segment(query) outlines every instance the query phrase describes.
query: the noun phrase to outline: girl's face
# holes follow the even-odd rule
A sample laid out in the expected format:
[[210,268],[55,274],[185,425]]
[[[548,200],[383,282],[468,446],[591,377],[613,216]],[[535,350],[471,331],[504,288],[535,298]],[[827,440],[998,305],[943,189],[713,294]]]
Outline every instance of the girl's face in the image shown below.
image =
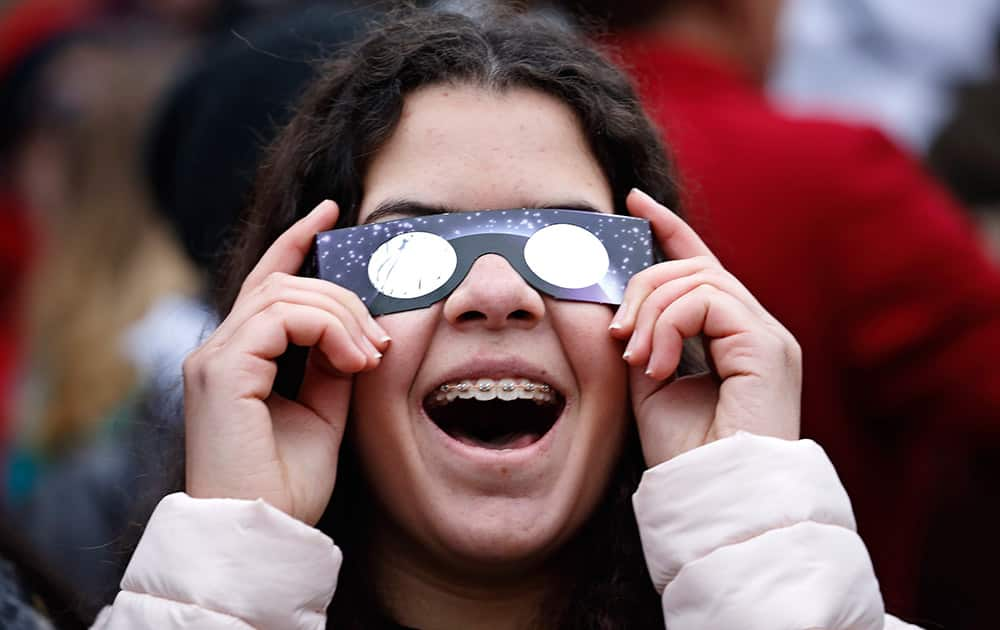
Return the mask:
[[[627,420],[627,382],[621,347],[607,333],[614,310],[603,305],[555,300],[532,289],[501,256],[487,255],[478,259],[463,282],[449,297],[429,308],[384,316],[379,321],[394,339],[379,368],[355,378],[352,422],[363,465],[384,516],[379,519],[380,542],[386,553],[406,555],[448,570],[506,572],[534,567],[573,534],[594,509],[620,452]],[[500,94],[470,86],[434,85],[408,95],[397,130],[375,157],[365,177],[361,223],[418,214],[420,207],[458,211],[531,207],[587,208],[608,213],[613,212],[612,192],[571,110],[552,96],[519,88]],[[454,387],[466,380],[476,392],[481,378],[494,387],[481,398],[441,404],[433,402],[444,384]],[[541,404],[519,398],[546,390],[552,390]],[[495,397],[514,384],[513,402]]]

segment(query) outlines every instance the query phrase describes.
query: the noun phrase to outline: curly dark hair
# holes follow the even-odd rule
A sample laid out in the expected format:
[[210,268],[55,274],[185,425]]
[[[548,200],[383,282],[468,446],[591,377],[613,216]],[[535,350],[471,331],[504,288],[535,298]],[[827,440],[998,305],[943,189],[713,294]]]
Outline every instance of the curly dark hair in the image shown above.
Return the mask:
[[530,6],[553,7],[567,11],[580,20],[582,25],[599,32],[605,29],[617,30],[641,28],[648,26],[650,22],[682,7],[701,0],[529,0]]
[[[220,313],[229,312],[241,283],[270,244],[295,221],[324,199],[335,199],[342,208],[338,228],[354,224],[365,192],[362,185],[368,163],[395,130],[407,94],[422,86],[445,83],[471,85],[498,92],[518,88],[539,90],[566,104],[575,113],[612,190],[616,212],[625,214],[625,198],[632,187],[639,187],[674,208],[679,208],[679,193],[659,135],[645,115],[629,80],[601,52],[554,16],[494,9],[419,9],[410,7],[392,12],[363,39],[325,64],[301,101],[296,115],[273,143],[259,171],[251,203],[229,260],[227,279],[219,295]],[[659,600],[647,574],[630,499],[645,466],[634,427],[599,507],[575,538],[559,553],[564,579],[537,622],[543,628],[664,628]],[[337,487],[320,527],[332,535],[345,554],[336,596],[329,610],[329,628],[393,628],[366,566],[368,535],[375,510],[347,434],[342,452]]]

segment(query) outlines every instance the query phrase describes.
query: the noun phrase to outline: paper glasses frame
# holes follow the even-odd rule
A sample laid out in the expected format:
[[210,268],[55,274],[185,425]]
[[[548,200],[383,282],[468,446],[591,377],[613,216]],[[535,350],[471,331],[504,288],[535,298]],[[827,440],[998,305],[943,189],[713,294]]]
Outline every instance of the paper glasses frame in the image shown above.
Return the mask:
[[444,213],[394,220],[317,233],[314,265],[317,276],[356,292],[374,316],[428,307],[449,295],[463,280],[476,260],[484,254],[500,254],[533,288],[559,299],[620,305],[628,279],[657,260],[649,222],[635,217],[566,209],[510,209]]

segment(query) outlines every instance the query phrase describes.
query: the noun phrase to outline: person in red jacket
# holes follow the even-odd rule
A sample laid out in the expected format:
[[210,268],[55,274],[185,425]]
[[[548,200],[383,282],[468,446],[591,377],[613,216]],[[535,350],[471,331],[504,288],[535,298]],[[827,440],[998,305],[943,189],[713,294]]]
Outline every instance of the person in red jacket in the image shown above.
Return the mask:
[[613,35],[607,38],[635,79],[645,105],[668,138],[682,176],[688,218],[722,260],[796,336],[804,350],[803,433],[827,448],[854,502],[861,534],[869,546],[888,607],[911,614],[917,609],[917,591],[929,522],[959,478],[963,455],[974,444],[994,443],[1000,431],[1000,374],[994,364],[1000,353],[1000,276],[985,254],[958,204],[911,159],[875,129],[783,114],[769,102],[762,87],[775,46],[780,0],[688,0],[616,2],[566,0],[562,5],[609,22]]

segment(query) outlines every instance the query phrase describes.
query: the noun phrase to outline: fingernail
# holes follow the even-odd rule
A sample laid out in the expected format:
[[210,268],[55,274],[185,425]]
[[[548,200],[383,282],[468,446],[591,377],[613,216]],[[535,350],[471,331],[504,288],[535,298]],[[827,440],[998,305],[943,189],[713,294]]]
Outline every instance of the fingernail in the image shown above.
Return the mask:
[[378,332],[379,337],[379,341],[384,344],[390,342],[391,338],[385,330],[377,322],[370,314],[368,317],[371,325],[373,325]]
[[315,206],[311,212],[311,213],[315,213],[321,210],[328,204],[333,203],[332,200],[325,199]]
[[633,355],[633,350],[634,338],[629,341],[626,347],[626,349],[623,354],[623,359],[627,360]]
[[655,200],[651,196],[640,189],[635,187],[631,188],[631,192],[635,193],[646,199],[655,203]]
[[645,375],[649,378],[655,378],[653,374],[653,372],[651,368],[647,367],[645,371]]
[[658,201],[648,194],[641,190],[637,188],[631,188],[634,192],[646,200],[661,207],[662,208],[674,214],[676,214],[673,210]]
[[625,320],[625,316],[628,307],[626,302],[623,301],[620,305],[609,327],[610,330],[614,330],[621,329]]
[[377,359],[381,359],[382,355],[368,339],[367,337],[363,336],[361,338],[364,345],[368,350],[368,354]]

